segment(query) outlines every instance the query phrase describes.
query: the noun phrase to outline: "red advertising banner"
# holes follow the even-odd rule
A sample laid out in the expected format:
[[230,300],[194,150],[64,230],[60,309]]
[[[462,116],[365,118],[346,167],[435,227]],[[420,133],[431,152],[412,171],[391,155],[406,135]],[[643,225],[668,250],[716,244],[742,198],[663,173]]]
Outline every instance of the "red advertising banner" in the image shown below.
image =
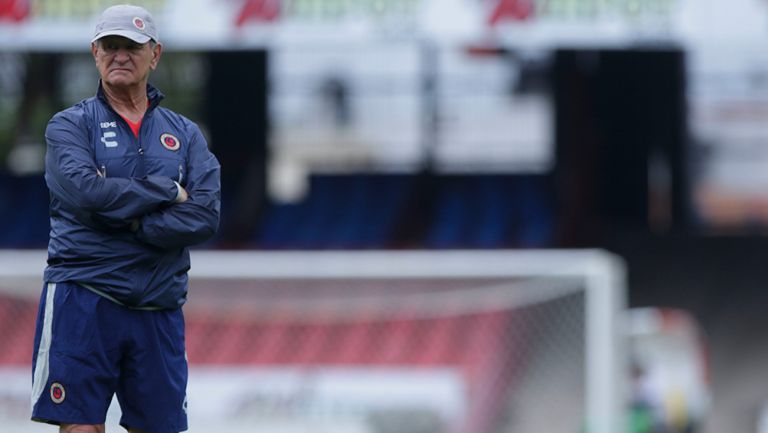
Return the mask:
[[19,22],[25,20],[29,15],[30,9],[29,0],[0,0],[0,21],[6,21]]

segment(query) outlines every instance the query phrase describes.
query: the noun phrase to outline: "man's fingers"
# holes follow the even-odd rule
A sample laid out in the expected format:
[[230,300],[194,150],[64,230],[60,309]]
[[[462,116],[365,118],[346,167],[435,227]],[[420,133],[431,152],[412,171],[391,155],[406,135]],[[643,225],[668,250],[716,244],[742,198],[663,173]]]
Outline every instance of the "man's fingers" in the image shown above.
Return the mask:
[[179,196],[177,200],[178,203],[182,203],[188,200],[188,194],[184,187],[179,186]]

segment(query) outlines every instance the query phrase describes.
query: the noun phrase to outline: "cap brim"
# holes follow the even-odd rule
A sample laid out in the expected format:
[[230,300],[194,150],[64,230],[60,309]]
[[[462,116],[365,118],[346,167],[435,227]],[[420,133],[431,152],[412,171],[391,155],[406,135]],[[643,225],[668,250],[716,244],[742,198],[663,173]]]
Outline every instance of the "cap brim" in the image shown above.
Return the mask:
[[112,30],[99,33],[93,38],[91,42],[94,42],[104,37],[109,36],[119,36],[127,38],[137,43],[143,44],[151,40],[151,37],[140,33],[128,30]]

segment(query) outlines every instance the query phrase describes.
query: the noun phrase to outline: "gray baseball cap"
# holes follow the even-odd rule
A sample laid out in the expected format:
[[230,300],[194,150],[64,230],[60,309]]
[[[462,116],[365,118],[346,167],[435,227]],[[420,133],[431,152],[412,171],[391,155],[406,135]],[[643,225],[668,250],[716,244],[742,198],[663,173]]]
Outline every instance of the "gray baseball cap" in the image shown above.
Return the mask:
[[154,20],[149,12],[144,8],[137,6],[124,4],[113,6],[106,9],[99,18],[95,28],[95,32],[92,42],[94,42],[102,37],[115,35],[125,37],[141,44],[148,42],[150,39],[159,42],[155,25]]

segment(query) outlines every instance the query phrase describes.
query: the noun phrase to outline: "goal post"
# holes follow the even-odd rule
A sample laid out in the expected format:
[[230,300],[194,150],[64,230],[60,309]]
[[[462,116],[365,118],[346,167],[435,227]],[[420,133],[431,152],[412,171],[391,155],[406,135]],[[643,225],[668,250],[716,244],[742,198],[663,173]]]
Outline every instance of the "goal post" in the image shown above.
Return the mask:
[[585,250],[430,250],[358,251],[194,251],[191,280],[208,278],[221,279],[384,279],[399,278],[420,279],[482,278],[557,279],[581,280],[584,292],[585,342],[585,410],[584,433],[614,433],[626,430],[625,413],[627,409],[628,364],[624,339],[623,314],[626,308],[626,272],[624,263],[620,258],[604,250],[589,249]]
[[[626,431],[628,368],[625,345],[626,278],[623,261],[609,252],[596,250],[447,250],[243,251],[193,250],[189,300],[185,308],[190,374],[190,433],[223,425],[222,433],[259,430],[283,433],[304,431],[370,433],[507,433],[514,432],[613,433]],[[45,262],[45,251],[0,251],[0,382],[13,384],[0,392],[4,401],[26,401],[31,335]],[[0,411],[0,422],[24,433],[25,422],[9,419],[23,412],[21,403]]]

